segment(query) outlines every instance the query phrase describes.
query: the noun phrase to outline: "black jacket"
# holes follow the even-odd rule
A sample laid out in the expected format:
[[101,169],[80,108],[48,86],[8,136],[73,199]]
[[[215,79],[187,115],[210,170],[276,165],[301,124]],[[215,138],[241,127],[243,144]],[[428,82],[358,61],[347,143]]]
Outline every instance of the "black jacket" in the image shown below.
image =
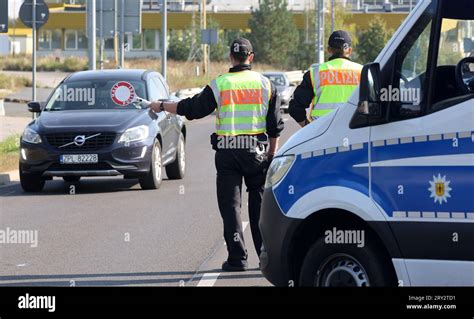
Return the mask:
[[[211,88],[207,85],[202,92],[193,97],[182,100],[178,104],[177,113],[184,116],[189,120],[199,119],[211,114],[218,106]],[[274,85],[271,83],[271,89],[272,93],[268,113],[266,119],[266,132],[269,137],[274,138],[278,137],[284,128],[284,123],[281,118],[280,107],[276,102],[277,100],[277,91]],[[230,69],[229,72],[239,72],[245,70],[251,70],[251,65],[239,65]]]

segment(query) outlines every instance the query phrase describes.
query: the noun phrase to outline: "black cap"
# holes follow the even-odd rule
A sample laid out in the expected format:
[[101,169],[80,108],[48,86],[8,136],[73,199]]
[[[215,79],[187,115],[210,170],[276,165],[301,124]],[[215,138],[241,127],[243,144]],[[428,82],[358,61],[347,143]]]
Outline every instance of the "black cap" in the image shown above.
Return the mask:
[[343,30],[337,30],[332,33],[329,38],[328,43],[329,47],[337,49],[346,49],[350,47],[351,47],[352,42],[349,33]]
[[249,56],[249,55],[254,53],[253,48],[251,43],[248,39],[242,38],[240,38],[233,41],[231,46],[230,49],[231,55],[236,56]]

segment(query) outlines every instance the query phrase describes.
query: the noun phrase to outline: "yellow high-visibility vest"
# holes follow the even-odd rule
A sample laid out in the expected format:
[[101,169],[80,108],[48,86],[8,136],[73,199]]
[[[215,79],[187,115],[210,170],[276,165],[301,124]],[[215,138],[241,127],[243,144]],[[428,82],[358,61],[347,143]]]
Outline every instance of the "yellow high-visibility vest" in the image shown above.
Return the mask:
[[314,97],[312,102],[310,114],[313,119],[323,116],[331,112],[338,107],[345,104],[359,84],[361,71],[363,66],[344,58],[337,58],[332,60],[311,68],[310,75],[314,92]]
[[271,95],[271,85],[269,79],[256,72],[248,70],[244,71],[228,73],[220,76],[209,84],[212,90],[218,106],[216,120],[216,133],[223,136],[252,135],[260,134],[266,132],[266,118],[268,111]]

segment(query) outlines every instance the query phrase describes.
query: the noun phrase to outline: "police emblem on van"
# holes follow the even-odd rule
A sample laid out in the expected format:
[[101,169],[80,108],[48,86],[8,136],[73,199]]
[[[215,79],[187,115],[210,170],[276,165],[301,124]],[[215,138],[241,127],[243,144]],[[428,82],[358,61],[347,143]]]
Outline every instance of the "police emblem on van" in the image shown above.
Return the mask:
[[434,203],[439,202],[440,206],[443,202],[447,203],[447,199],[451,197],[449,192],[453,189],[449,187],[450,183],[451,182],[446,180],[446,176],[445,174],[442,178],[440,174],[439,173],[438,176],[433,176],[433,180],[429,182],[431,186],[428,190],[431,192],[430,198],[434,198]]

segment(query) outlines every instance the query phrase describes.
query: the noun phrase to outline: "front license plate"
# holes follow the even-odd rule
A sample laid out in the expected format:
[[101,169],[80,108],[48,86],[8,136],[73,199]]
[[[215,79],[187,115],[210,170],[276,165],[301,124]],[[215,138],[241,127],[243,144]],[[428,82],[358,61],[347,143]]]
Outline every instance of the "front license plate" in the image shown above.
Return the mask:
[[71,155],[61,155],[60,158],[60,163],[63,164],[75,164],[94,163],[98,163],[98,154],[73,154]]

